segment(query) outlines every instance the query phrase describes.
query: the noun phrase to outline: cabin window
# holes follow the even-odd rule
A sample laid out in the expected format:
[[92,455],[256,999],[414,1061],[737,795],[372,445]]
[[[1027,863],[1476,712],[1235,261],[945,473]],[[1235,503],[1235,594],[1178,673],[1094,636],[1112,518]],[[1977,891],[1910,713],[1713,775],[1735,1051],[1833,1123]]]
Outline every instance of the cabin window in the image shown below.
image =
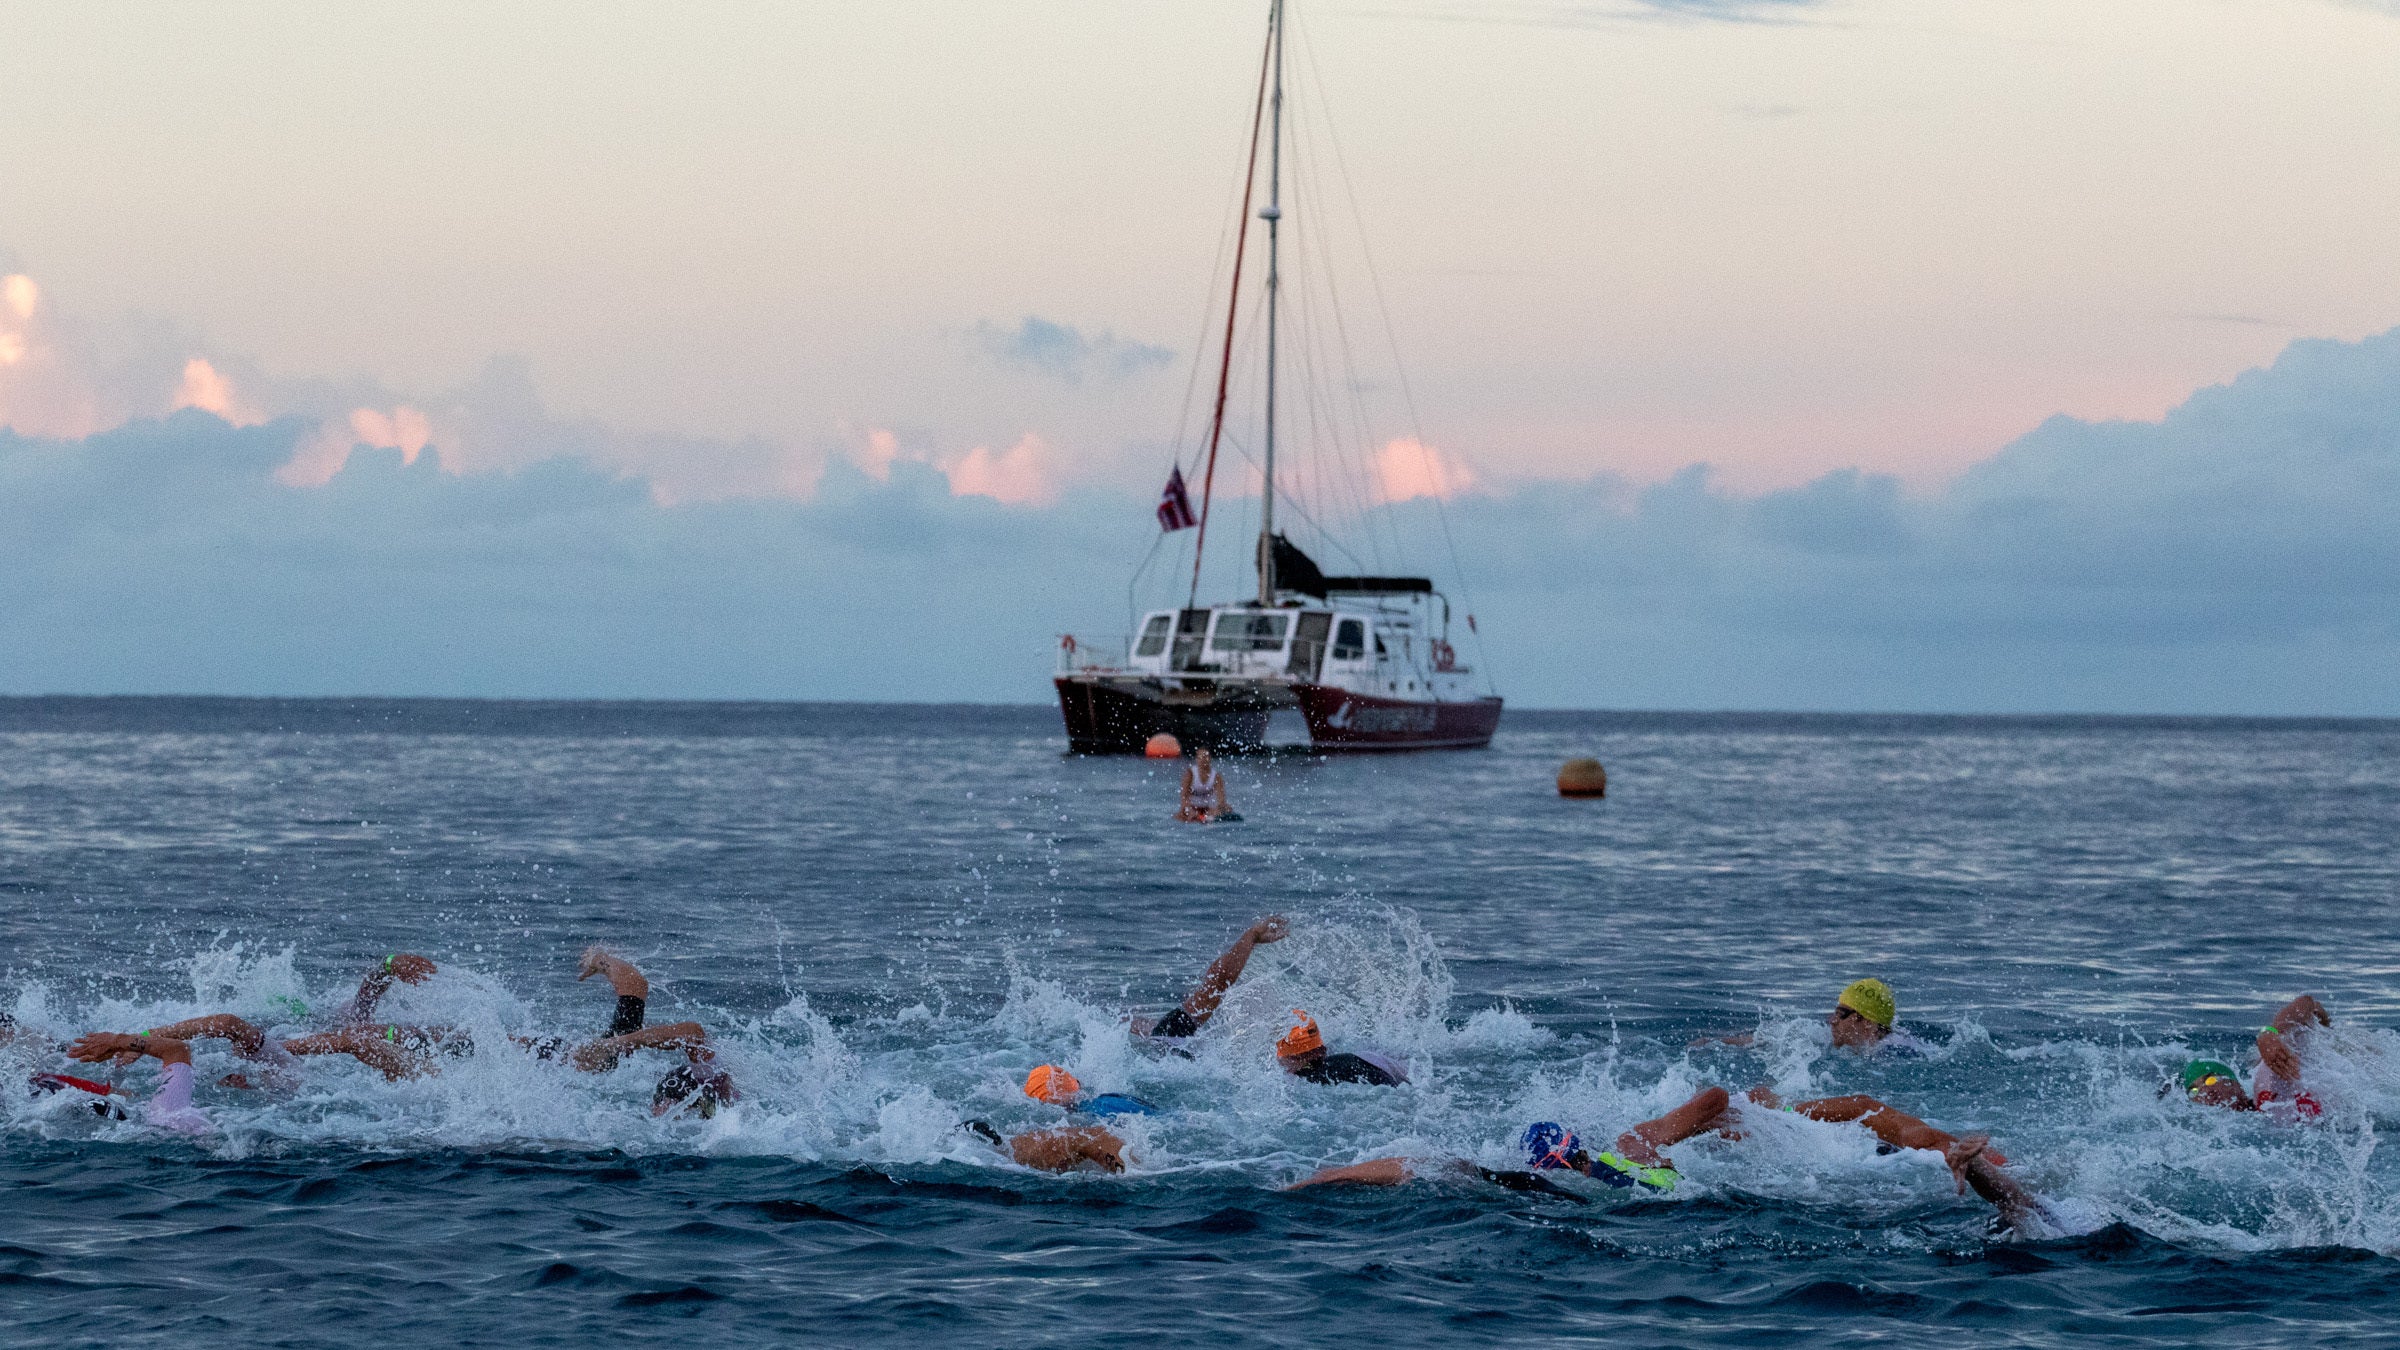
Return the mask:
[[1354,660],[1363,656],[1365,649],[1365,627],[1363,621],[1355,619],[1343,619],[1339,625],[1332,653],[1333,658],[1339,660]]
[[1233,652],[1278,650],[1282,647],[1290,615],[1279,613],[1252,613],[1228,612],[1218,615],[1210,647],[1217,652]]
[[1136,649],[1136,655],[1143,657],[1155,657],[1164,651],[1168,642],[1171,616],[1164,613],[1151,615],[1146,622]]

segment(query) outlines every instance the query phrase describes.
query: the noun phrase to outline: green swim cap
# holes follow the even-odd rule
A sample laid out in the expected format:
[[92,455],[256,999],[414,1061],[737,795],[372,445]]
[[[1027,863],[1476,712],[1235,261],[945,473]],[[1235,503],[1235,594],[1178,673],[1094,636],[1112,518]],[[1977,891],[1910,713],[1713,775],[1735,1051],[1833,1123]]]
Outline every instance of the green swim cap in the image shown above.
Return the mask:
[[2212,1060],[2191,1060],[2183,1068],[2179,1076],[2181,1087],[2188,1094],[2205,1085],[2212,1076],[2231,1081],[2239,1086],[2239,1078],[2231,1067],[2221,1062]]
[[1886,1030],[1890,1029],[1896,1021],[1896,1000],[1890,987],[1879,979],[1868,978],[1856,981],[1843,990],[1837,1001],[1837,1007],[1847,1007]]

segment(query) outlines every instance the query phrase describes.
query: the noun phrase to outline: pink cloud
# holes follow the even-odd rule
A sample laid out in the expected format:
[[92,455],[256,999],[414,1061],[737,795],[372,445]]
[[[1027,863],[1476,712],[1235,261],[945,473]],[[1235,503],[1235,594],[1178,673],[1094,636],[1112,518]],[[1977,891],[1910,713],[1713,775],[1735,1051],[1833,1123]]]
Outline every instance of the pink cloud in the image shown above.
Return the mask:
[[[401,451],[404,463],[413,465],[418,455],[429,447],[433,433],[429,418],[415,407],[400,404],[388,412],[368,407],[354,408],[343,422],[326,422],[317,435],[302,443],[293,458],[276,471],[275,478],[288,486],[311,487],[324,485],[341,470],[353,448],[360,445]],[[450,468],[440,449],[433,450],[439,467]]]
[[1379,500],[1389,503],[1427,497],[1449,500],[1476,487],[1479,480],[1466,466],[1438,449],[1412,438],[1397,438],[1386,443],[1376,454],[1374,467]]
[[254,425],[266,419],[238,402],[230,383],[206,358],[194,357],[186,361],[179,386],[170,404],[170,410],[194,408],[211,413],[235,425]]
[[1047,444],[1028,431],[1012,446],[996,454],[984,446],[975,447],[943,469],[955,496],[987,496],[1008,505],[1051,505],[1058,499],[1058,489],[1048,465],[1052,456]]

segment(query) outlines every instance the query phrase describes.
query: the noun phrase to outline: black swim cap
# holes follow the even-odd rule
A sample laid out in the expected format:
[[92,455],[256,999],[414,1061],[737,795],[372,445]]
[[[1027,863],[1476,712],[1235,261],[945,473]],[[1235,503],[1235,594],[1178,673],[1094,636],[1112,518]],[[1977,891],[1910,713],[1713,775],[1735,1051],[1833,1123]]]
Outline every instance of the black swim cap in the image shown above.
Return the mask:
[[712,1118],[719,1106],[729,1103],[737,1096],[727,1075],[687,1064],[675,1068],[662,1078],[653,1093],[652,1114],[659,1114],[679,1106],[707,1118]]

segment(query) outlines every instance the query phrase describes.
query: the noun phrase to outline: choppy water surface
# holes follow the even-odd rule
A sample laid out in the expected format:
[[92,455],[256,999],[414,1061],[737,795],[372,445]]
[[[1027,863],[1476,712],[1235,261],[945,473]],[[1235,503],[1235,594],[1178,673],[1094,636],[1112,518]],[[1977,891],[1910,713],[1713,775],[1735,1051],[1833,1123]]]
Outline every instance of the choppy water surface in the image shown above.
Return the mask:
[[[494,1049],[396,1086],[347,1061],[314,1060],[298,1091],[266,1098],[212,1085],[234,1063],[211,1045],[199,1066],[215,1134],[190,1142],[23,1094],[24,1049],[0,1081],[0,1294],[24,1340],[322,1342],[336,1326],[398,1342],[556,1344],[711,1335],[966,1342],[1386,1343],[1596,1337],[1705,1345],[1870,1334],[1898,1341],[2375,1343],[2400,1330],[2400,1158],[2380,1141],[2400,1120],[2399,724],[1513,714],[1490,752],[1236,763],[1237,826],[1174,826],[1169,771],[1136,761],[1070,759],[1046,709],[35,701],[0,704],[0,1007],[59,1037],[220,1010],[293,1025],[292,999],[321,1012],[389,951],[428,953],[443,973],[391,998],[395,1016],[482,1029],[590,1032],[606,1021],[606,990],[573,980],[577,951],[600,939],[635,957],[655,982],[651,1017],[711,1025],[748,1099],[714,1121],[654,1121],[645,1109],[659,1060],[586,1076]],[[2000,1239],[1928,1156],[1878,1156],[1863,1132],[1784,1117],[1676,1150],[1686,1183],[1665,1199],[1595,1191],[1587,1207],[1448,1180],[1385,1191],[1278,1191],[1316,1166],[1394,1152],[1508,1162],[1515,1132],[1540,1117],[1608,1135],[1707,1084],[1875,1094],[1948,1128],[1989,1130],[2061,1219],[2056,1236]],[[2191,1052],[2247,1063],[2247,1035],[2294,993],[2320,995],[2341,1022],[2311,1072],[2329,1120],[2307,1129],[2160,1100],[2159,1078]],[[1130,1128],[1137,1168],[1124,1177],[1030,1175],[952,1129],[972,1115],[1015,1129],[1057,1118],[1015,1088],[1043,1060],[1170,1108]],[[1190,1060],[1135,1052],[1121,1018],[1171,1007],[1228,938],[1270,909],[1293,916],[1294,937],[1262,950]],[[1286,1080],[1268,1050],[1294,1005],[1316,1012],[1332,1042],[1406,1055],[1418,1081],[1394,1092]],[[1873,973],[1898,987],[1903,1021],[1942,1047],[1906,1063],[1828,1053],[1819,1020],[1843,983]],[[1609,765],[1605,802],[1559,801],[1549,775],[1579,752]],[[1697,1037],[1746,1029],[1757,1048],[1689,1047]]]

